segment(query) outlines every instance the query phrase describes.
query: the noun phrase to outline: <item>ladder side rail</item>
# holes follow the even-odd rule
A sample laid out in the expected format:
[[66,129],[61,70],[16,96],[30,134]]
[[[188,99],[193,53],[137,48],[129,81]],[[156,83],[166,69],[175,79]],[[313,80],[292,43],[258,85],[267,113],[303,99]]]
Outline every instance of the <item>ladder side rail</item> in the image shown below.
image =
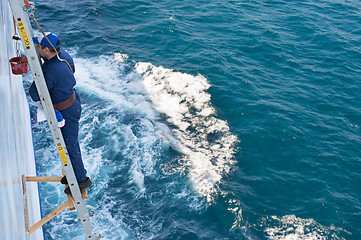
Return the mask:
[[16,24],[19,29],[25,53],[28,59],[29,64],[44,110],[53,138],[60,155],[63,168],[65,172],[74,201],[87,239],[97,239],[93,233],[93,229],[91,225],[89,213],[85,202],[82,198],[80,190],[70,161],[69,160],[69,156],[62,134],[57,124],[57,120],[52,102],[49,94],[36,49],[35,45],[32,40],[33,35],[30,23],[29,18],[24,10],[26,5],[20,0],[9,0],[9,2]]

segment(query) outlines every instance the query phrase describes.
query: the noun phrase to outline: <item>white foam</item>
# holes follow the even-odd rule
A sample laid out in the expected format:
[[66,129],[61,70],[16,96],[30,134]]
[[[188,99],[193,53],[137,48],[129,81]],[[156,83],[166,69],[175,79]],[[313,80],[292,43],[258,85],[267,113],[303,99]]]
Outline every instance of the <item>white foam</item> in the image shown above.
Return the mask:
[[[177,141],[169,141],[173,148],[183,153],[184,157],[179,160],[181,166],[164,165],[165,172],[183,172],[187,170],[194,187],[197,192],[211,201],[218,191],[218,185],[224,175],[228,173],[230,168],[234,163],[233,157],[235,150],[234,146],[237,141],[236,136],[232,135],[226,122],[215,117],[215,111],[210,102],[211,97],[206,91],[210,86],[206,78],[200,75],[196,76],[178,72],[161,67],[156,67],[149,63],[137,63],[135,67],[137,72],[130,72],[124,75],[124,61],[128,59],[126,54],[114,53],[115,61],[108,57],[99,57],[91,59],[75,59],[77,63],[77,74],[78,86],[92,96],[95,96],[111,103],[108,107],[104,109],[104,113],[113,108],[123,111],[129,109],[146,115],[148,119],[156,119],[156,114],[147,101],[144,90],[139,83],[143,78],[144,87],[153,103],[156,110],[167,115],[168,121],[176,127],[172,133],[164,134],[163,127],[158,126],[154,127],[157,123],[147,124],[148,131],[155,131],[157,135],[143,136],[142,140],[132,135],[132,131],[127,128],[123,129],[127,133],[128,150],[124,151],[131,156],[129,149],[133,152],[133,160],[130,170],[133,176],[131,181],[137,185],[140,193],[145,192],[144,179],[145,175],[149,175],[155,163],[148,148],[141,157],[138,153],[142,149],[132,149],[136,142],[146,140],[152,142],[152,138],[168,136],[164,140],[174,139],[173,134]],[[107,125],[115,125],[117,121],[108,119]],[[98,115],[102,109],[97,109]],[[207,139],[212,136],[211,142]]]
[[309,240],[316,240],[329,239],[329,236],[332,235],[338,240],[337,233],[342,231],[348,233],[344,230],[333,226],[327,227],[322,225],[318,223],[312,219],[304,219],[297,217],[294,215],[287,215],[282,217],[275,216],[267,217],[262,219],[262,224],[268,225],[265,230],[271,239],[281,240],[294,240],[298,239]]
[[[143,87],[141,83],[141,77],[137,74],[133,72],[125,73],[124,68],[127,66],[123,63],[128,57],[124,54],[114,54],[116,61],[110,56],[104,56],[95,58],[87,59],[76,58],[77,68],[76,74],[78,86],[85,93],[96,98],[100,98],[100,102],[105,102],[104,106],[93,109],[87,109],[85,111],[89,118],[103,116],[103,122],[99,123],[97,118],[93,119],[94,123],[87,129],[98,128],[102,128],[107,129],[112,132],[109,142],[113,149],[118,149],[123,148],[123,154],[128,158],[132,159],[132,163],[129,171],[132,176],[130,182],[137,185],[140,194],[144,193],[145,189],[144,182],[144,177],[152,174],[154,162],[150,154],[151,148],[142,149],[138,146],[153,142],[158,136],[151,133],[155,131],[153,119],[156,117],[156,113],[152,108],[147,98]],[[138,117],[137,126],[142,126],[145,130],[143,136],[135,136],[132,129],[132,125],[125,125],[119,124],[121,115],[128,112],[135,115],[134,119]],[[83,121],[87,121],[85,116]],[[116,112],[113,114],[109,113]]]
[[[201,75],[194,76],[189,74],[177,72],[170,69],[155,66],[150,63],[140,62],[135,66],[138,73],[142,75],[144,79],[143,83],[156,109],[160,112],[166,114],[168,122],[176,126],[174,133],[178,142],[179,148],[184,155],[182,159],[178,160],[181,166],[176,166],[172,163],[164,166],[163,172],[172,172],[176,171],[181,172],[188,170],[188,175],[191,180],[196,191],[203,196],[210,202],[219,191],[218,186],[224,175],[228,173],[230,168],[234,163],[235,143],[238,141],[236,137],[230,133],[229,128],[226,121],[216,118],[215,111],[210,102],[211,97],[206,91],[210,86],[206,78]],[[212,137],[212,141],[207,139]]]
[[241,206],[241,202],[237,199],[229,199],[228,202],[228,208],[227,210],[233,214],[235,215],[234,221],[230,230],[233,231],[237,229],[241,229],[243,227],[242,224],[244,223],[243,216],[243,212]]
[[129,56],[127,54],[115,53],[114,52],[113,56],[116,61],[120,63],[122,63],[129,59]]

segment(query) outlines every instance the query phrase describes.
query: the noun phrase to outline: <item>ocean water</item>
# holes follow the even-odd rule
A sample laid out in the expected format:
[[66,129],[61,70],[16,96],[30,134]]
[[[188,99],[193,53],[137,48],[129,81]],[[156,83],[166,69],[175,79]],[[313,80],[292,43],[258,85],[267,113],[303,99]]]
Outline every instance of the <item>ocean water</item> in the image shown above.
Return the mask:
[[[100,234],[106,239],[361,239],[361,122],[361,64],[361,2],[352,0],[290,1],[274,0],[218,1],[212,0],[190,1],[113,1],[50,1],[36,0],[36,17],[44,30],[58,33],[63,47],[73,55],[76,66],[77,89],[82,99],[83,113],[81,121],[80,140],[84,161],[93,185],[89,190],[88,206],[94,213],[92,220],[95,234]],[[46,124],[33,122],[33,127],[39,175],[61,175],[60,163]],[[44,226],[46,239],[85,239],[76,213],[66,210]],[[50,183],[40,185],[43,214],[47,214],[65,200],[62,187]],[[32,78],[28,75],[24,79],[25,89],[30,86]]]

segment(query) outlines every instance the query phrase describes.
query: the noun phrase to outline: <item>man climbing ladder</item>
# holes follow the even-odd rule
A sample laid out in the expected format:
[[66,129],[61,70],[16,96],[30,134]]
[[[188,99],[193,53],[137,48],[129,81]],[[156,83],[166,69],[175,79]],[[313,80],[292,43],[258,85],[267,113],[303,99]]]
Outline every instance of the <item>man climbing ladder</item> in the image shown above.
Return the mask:
[[[74,62],[70,55],[65,51],[60,49],[60,40],[56,34],[49,32],[44,36],[34,37],[33,40],[40,55],[44,61],[42,68],[48,90],[55,109],[59,110],[65,120],[65,126],[61,128],[64,139],[69,155],[80,189],[88,188],[92,184],[90,179],[86,175],[79,145],[78,139],[79,125],[79,121],[81,114],[81,105],[79,96],[74,88],[76,81],[73,74],[75,71]],[[29,91],[31,98],[35,101],[40,101],[39,95],[34,82],[33,82]],[[66,177],[62,178],[61,183],[66,184],[68,183]],[[65,193],[69,194],[71,190],[67,186]]]
[[[36,47],[32,41],[33,33],[28,16],[32,19],[42,33],[44,38],[47,40],[47,34],[51,38],[55,36],[50,36],[48,32],[46,35],[35,19],[34,14],[35,6],[27,0],[8,0],[14,17],[15,23],[19,30],[24,48],[25,54],[29,64],[36,88],[35,93],[31,93],[36,100],[40,100],[44,110],[45,116],[48,122],[55,145],[58,150],[61,162],[66,178],[61,179],[63,183],[67,183],[71,194],[67,195],[68,200],[62,204],[36,223],[31,226],[24,224],[29,234],[33,232],[62,211],[68,207],[71,210],[76,208],[85,234],[86,239],[92,240],[102,238],[94,236],[90,218],[90,214],[84,200],[87,196],[83,197],[85,190],[81,192],[81,188],[85,189],[91,185],[91,180],[87,178],[81,158],[78,142],[78,123],[81,111],[80,102],[76,92],[71,90],[75,84],[75,80],[72,73],[73,69],[70,65],[69,62],[74,66],[73,62],[70,56],[62,50],[59,58],[55,56],[56,54],[50,52],[50,48],[43,48],[45,43],[41,37],[36,39],[38,46]],[[54,71],[49,79],[52,81],[54,76],[58,78],[61,74],[69,77],[69,82],[74,81],[70,86],[70,90],[66,87],[67,91],[63,92],[61,90],[49,94],[48,87],[48,81],[45,81],[43,70],[47,72],[46,68],[52,69],[54,63],[55,70],[63,69],[62,71]],[[53,104],[52,99],[58,108],[62,111],[68,122],[69,129],[76,129],[75,134],[69,130],[64,130],[73,134],[70,138],[70,142],[65,143],[62,132],[58,127],[58,123]],[[31,181],[59,181],[62,177],[28,177],[23,176],[24,206],[27,206],[26,195],[26,182]],[[68,144],[70,149],[73,142],[76,150],[74,153],[78,158],[71,159],[67,149]],[[36,50],[36,48],[46,60],[42,69]],[[60,46],[59,45],[57,36],[54,40],[48,41],[52,48]],[[70,70],[65,73],[63,66],[57,60],[63,62],[62,58],[69,60],[64,61]],[[78,172],[76,176],[73,170],[72,160],[76,166]],[[60,81],[53,84],[52,88],[57,84],[61,85],[67,82]],[[27,207],[23,209],[26,211]]]

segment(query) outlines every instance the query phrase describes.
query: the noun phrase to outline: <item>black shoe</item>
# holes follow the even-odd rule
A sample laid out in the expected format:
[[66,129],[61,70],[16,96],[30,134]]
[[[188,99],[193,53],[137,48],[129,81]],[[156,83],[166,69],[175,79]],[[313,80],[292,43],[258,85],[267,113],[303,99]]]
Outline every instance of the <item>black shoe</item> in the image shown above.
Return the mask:
[[66,177],[67,176],[63,176],[60,182],[63,184],[68,184]]
[[[63,184],[68,184],[68,182],[66,176],[63,176],[60,182]],[[85,169],[85,174],[87,174],[87,170],[85,168],[84,171]]]
[[[89,177],[86,177],[86,179],[79,182],[78,182],[80,190],[90,187],[92,184],[92,183]],[[64,191],[66,194],[70,194],[71,193],[70,190],[69,186],[67,187],[66,187]]]

